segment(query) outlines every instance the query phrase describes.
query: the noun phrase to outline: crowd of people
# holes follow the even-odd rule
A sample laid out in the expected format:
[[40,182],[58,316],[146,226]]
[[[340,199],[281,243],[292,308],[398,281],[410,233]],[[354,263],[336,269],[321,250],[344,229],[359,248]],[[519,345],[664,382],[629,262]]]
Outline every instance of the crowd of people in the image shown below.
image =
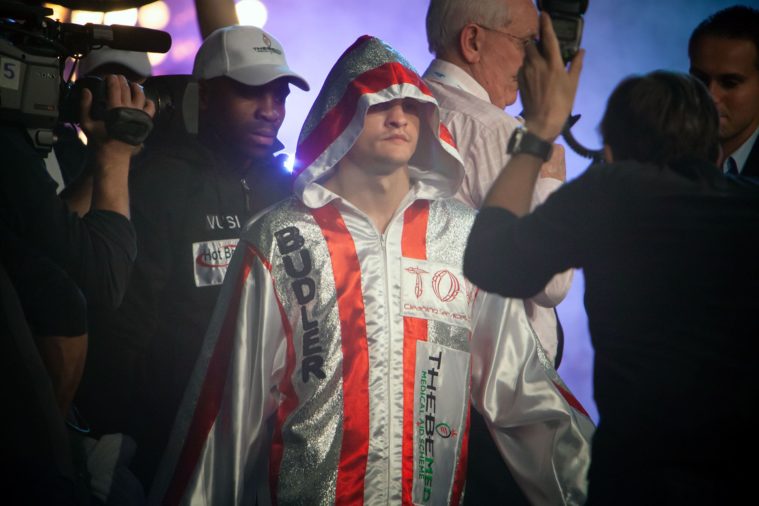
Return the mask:
[[[4,383],[9,391],[3,442],[15,464],[4,493],[17,504],[387,504],[729,504],[751,493],[752,416],[759,388],[746,359],[756,352],[759,269],[753,257],[753,235],[759,228],[759,43],[759,9],[739,5],[716,12],[694,28],[688,47],[690,74],[659,70],[626,78],[611,92],[601,124],[605,160],[567,183],[563,147],[555,141],[569,119],[582,70],[584,49],[565,63],[550,17],[529,0],[430,0],[426,26],[432,63],[419,74],[396,49],[374,36],[361,36],[335,61],[303,125],[292,175],[285,167],[278,136],[291,87],[309,91],[308,81],[289,67],[284,48],[271,32],[233,23],[225,11],[197,2],[203,36],[183,98],[197,111],[197,132],[186,129],[136,145],[90,117],[91,93],[83,92],[81,122],[87,146],[64,124],[56,129],[61,140],[46,162],[17,125],[0,125],[0,141],[14,170],[2,171],[0,223],[3,239],[0,273]],[[594,394],[600,415],[597,427],[558,374],[564,333],[555,308],[568,293],[575,269],[583,269],[594,360]],[[145,54],[101,49],[80,62],[79,75],[99,75],[107,84],[107,108],[133,108],[149,119],[156,110],[139,85],[152,71]],[[504,112],[520,95],[522,118]]]

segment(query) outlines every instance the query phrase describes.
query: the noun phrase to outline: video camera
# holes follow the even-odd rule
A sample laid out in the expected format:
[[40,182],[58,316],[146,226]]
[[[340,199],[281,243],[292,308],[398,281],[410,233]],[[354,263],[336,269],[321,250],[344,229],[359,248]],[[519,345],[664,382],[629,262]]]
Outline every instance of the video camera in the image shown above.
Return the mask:
[[[83,80],[79,86],[61,78],[67,58],[77,59],[86,55],[93,49],[106,46],[116,49],[165,53],[171,48],[171,35],[162,31],[130,26],[62,23],[48,18],[54,12],[48,8],[26,5],[13,1],[0,1],[0,122],[26,128],[36,149],[48,153],[56,139],[53,130],[59,121],[77,122],[78,101],[82,86],[88,86],[93,92],[93,104],[105,102],[105,88],[95,80]],[[153,89],[145,88],[146,96],[156,103],[156,120],[166,107],[173,107],[171,97],[161,97],[167,91],[166,86]],[[103,119],[104,107],[93,107],[92,118]]]

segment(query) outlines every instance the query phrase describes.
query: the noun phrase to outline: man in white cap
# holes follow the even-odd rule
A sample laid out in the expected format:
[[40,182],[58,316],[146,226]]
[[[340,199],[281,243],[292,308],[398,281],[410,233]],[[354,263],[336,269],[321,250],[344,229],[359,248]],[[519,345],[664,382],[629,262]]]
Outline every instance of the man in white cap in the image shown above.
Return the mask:
[[198,138],[188,136],[182,141],[151,144],[133,170],[130,183],[133,221],[137,231],[139,255],[125,300],[117,313],[100,317],[92,325],[98,344],[92,347],[79,408],[97,432],[125,432],[134,436],[139,444],[133,468],[146,486],[150,483],[195,360],[242,226],[251,216],[290,194],[291,176],[283,165],[285,156],[274,156],[283,146],[276,137],[285,115],[285,102],[291,84],[308,91],[306,80],[288,68],[283,48],[273,36],[256,27],[235,25],[216,30],[204,41],[196,56],[193,72],[199,97]]

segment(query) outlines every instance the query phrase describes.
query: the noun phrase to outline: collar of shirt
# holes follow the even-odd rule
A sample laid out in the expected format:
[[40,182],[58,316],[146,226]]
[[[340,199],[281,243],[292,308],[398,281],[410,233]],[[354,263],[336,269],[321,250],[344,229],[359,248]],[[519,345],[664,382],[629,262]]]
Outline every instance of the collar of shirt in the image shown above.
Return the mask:
[[727,174],[728,166],[727,164],[730,157],[735,160],[737,169],[739,174],[742,173],[745,164],[756,141],[759,136],[759,126],[748,139],[734,152],[724,159],[722,166],[723,172]]
[[452,63],[436,58],[430,64],[422,78],[463,90],[487,102],[491,102],[487,91],[470,75],[460,67]]
[[[433,177],[431,178],[429,173],[421,170],[413,166],[409,166],[409,174],[411,181],[411,186],[409,194],[412,200],[425,199],[431,201],[454,197],[446,181]],[[318,180],[309,182],[304,189],[301,198],[302,202],[308,207],[313,208],[320,208],[336,199],[346,200],[325,187],[322,183],[327,176],[326,175]]]

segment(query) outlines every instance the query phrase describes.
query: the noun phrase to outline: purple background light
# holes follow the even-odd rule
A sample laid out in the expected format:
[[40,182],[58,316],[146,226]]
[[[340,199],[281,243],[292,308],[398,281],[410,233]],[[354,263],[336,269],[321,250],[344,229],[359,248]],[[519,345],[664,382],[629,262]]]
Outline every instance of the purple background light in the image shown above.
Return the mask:
[[[378,36],[401,52],[422,73],[432,58],[427,49],[424,24],[428,0],[385,0],[374,2],[359,2],[355,0],[262,0],[269,12],[265,30],[272,34],[283,44],[291,68],[305,77],[313,89],[307,93],[294,87],[287,103],[287,117],[280,132],[280,138],[289,153],[294,154],[300,127],[330,68],[344,50],[363,34]],[[687,41],[692,30],[705,16],[734,3],[722,0],[640,0],[614,1],[592,0],[585,16],[585,28],[582,45],[587,52],[574,112],[583,116],[572,132],[588,147],[597,148],[600,144],[597,129],[608,95],[621,79],[631,74],[661,69],[684,71],[688,70]],[[593,353],[588,332],[587,318],[582,301],[584,282],[582,272],[577,272],[569,295],[558,308],[566,337],[564,356],[559,372],[578,398],[597,422],[598,416],[592,397],[592,367]],[[201,43],[192,0],[166,0],[172,12],[170,23],[165,29],[173,36],[173,47],[166,59],[155,67],[155,75],[190,73],[195,52]],[[588,161],[567,150],[568,178],[574,178],[587,167]],[[517,115],[522,108],[517,103],[506,110]]]

